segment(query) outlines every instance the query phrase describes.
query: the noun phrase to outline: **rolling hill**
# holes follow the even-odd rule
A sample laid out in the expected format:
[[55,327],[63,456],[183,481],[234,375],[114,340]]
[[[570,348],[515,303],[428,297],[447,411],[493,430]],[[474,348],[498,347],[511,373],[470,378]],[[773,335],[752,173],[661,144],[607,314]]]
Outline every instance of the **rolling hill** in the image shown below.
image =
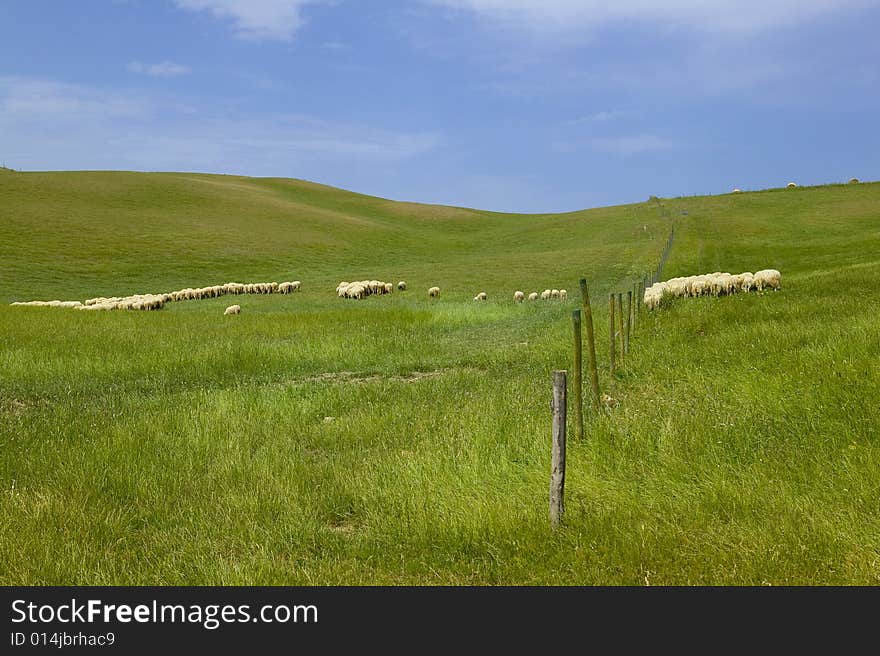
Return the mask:
[[[0,172],[0,584],[719,584],[880,583],[880,285],[880,184],[833,185],[703,197],[669,198],[563,214],[523,215],[389,201],[298,180],[170,173],[84,172],[22,173]],[[547,524],[550,371],[571,367],[571,310],[578,308],[577,280],[587,277],[593,299],[601,388],[614,399],[608,411],[589,413],[585,441],[569,443],[566,524],[553,533]],[[625,366],[609,376],[607,293],[624,289],[653,266],[673,224],[677,235],[663,276],[776,268],[782,272],[782,292],[680,300],[641,316]],[[8,306],[13,301],[172,291],[186,286],[292,279],[304,282],[297,294],[237,297],[242,315],[222,317],[228,298],[172,303],[159,312],[91,312]],[[363,278],[407,281],[410,291],[356,301],[335,298],[336,283]],[[513,292],[567,287],[568,301],[513,304]],[[434,302],[424,292],[434,284],[443,290]],[[470,300],[479,290],[489,293],[485,304]]]

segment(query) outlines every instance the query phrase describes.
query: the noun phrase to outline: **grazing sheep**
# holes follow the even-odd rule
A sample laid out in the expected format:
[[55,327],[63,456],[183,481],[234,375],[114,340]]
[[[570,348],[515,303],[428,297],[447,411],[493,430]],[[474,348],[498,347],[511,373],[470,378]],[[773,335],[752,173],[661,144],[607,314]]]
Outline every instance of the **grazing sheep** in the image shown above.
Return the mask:
[[435,287],[431,287],[428,291],[429,297],[434,298],[439,297],[440,293],[440,288],[436,286]]
[[399,281],[397,284],[397,289],[400,291],[405,291],[407,287],[405,281]]
[[537,292],[533,292],[529,294],[528,299],[530,301],[535,301],[539,298],[539,294]]
[[224,316],[227,315],[235,315],[240,314],[241,310],[240,304],[239,306],[238,304],[227,307],[224,312]]
[[559,296],[560,300],[567,300],[567,292],[565,289],[561,289],[560,291],[559,289]]
[[724,272],[676,278],[658,282],[645,289],[643,300],[645,305],[649,309],[655,309],[661,304],[664,296],[677,297],[695,297],[705,295],[711,295],[715,297],[732,294],[739,292],[748,292],[754,289],[761,291],[766,287],[776,290],[780,289],[781,273],[773,268],[755,273],[747,272],[736,275]]
[[762,291],[765,286],[776,290],[780,290],[781,280],[781,275],[779,271],[774,269],[769,269],[756,272],[753,279],[755,287],[758,291]]
[[798,185],[794,182],[790,182],[787,184],[787,188],[796,188]]
[[486,301],[487,299],[487,294],[484,292],[480,292],[475,296],[473,300],[476,301]]
[[357,299],[359,300],[374,294],[389,294],[393,292],[393,284],[382,281],[374,280],[361,280],[363,281],[350,282],[344,281],[339,283],[336,288],[336,293],[340,298]]
[[738,193],[742,193],[742,190],[738,188],[734,188],[732,191],[732,193],[736,194]]
[[540,295],[540,299],[543,300],[547,300],[551,298],[552,291],[549,289],[545,289]]
[[559,299],[560,293],[558,289],[552,289],[551,292],[551,298],[555,299]]
[[518,303],[520,303],[524,301],[525,296],[523,292],[521,291],[515,291],[514,296],[514,301]]

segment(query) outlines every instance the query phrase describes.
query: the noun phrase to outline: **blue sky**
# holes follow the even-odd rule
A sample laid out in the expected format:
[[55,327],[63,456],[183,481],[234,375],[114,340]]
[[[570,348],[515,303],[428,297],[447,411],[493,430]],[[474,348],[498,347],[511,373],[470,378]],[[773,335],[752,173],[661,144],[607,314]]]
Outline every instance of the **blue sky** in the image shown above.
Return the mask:
[[876,0],[616,0],[82,0],[77,2],[6,0],[0,4],[0,163],[22,170],[106,169],[192,171],[303,178],[389,198],[515,211],[561,211],[644,200],[650,195],[674,196],[825,182],[880,179],[880,3]]

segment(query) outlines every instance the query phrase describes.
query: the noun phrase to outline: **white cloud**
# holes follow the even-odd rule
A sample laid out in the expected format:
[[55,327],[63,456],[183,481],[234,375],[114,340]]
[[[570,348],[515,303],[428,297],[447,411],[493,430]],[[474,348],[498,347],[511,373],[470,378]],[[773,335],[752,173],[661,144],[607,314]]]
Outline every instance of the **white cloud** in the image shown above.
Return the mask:
[[128,70],[135,73],[158,77],[172,77],[187,74],[191,72],[191,67],[174,63],[175,62],[165,61],[155,64],[145,64],[135,61],[127,65]]
[[715,33],[731,33],[738,34],[758,32],[816,18],[830,13],[871,5],[873,0],[668,0],[662,2],[655,0],[584,0],[422,0],[428,3],[471,12],[497,23],[532,31],[555,31],[588,30],[616,23],[638,23],[665,28],[686,28]]
[[174,0],[175,4],[182,9],[197,11],[208,11],[217,18],[232,20],[237,37],[259,40],[290,40],[303,23],[301,12],[303,6],[326,0]]

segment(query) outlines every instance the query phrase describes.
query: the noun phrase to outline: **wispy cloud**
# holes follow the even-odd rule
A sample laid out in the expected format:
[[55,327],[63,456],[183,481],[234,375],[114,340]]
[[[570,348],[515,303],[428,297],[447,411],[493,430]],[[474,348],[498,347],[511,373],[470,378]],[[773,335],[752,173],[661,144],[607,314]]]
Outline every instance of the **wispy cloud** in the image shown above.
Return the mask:
[[241,38],[260,40],[274,40],[289,41],[303,23],[302,8],[306,5],[326,0],[173,0],[180,9],[195,11],[207,11],[217,18],[231,21],[235,35]]
[[654,151],[668,150],[679,146],[676,142],[651,134],[641,134],[635,135],[594,138],[588,142],[592,149],[622,156],[629,156]]
[[122,119],[131,120],[143,118],[148,114],[142,99],[129,95],[118,95],[76,85],[43,80],[15,77],[0,77],[0,119],[18,133],[28,125],[40,126],[47,130],[55,126],[64,126],[85,121],[101,122]]
[[127,68],[130,72],[157,77],[174,77],[190,73],[192,71],[191,67],[168,61],[164,61],[156,64],[146,64],[136,61],[128,63]]
[[585,124],[602,123],[618,120],[634,118],[641,116],[641,112],[634,110],[604,110],[582,116],[565,122],[564,124],[569,126]]
[[682,147],[681,143],[653,134],[641,134],[595,137],[584,139],[556,140],[551,145],[551,150],[558,153],[569,153],[587,150],[591,150],[622,157],[634,156],[650,152],[671,150]]
[[504,26],[532,31],[559,32],[590,30],[612,24],[635,23],[669,29],[692,29],[713,33],[743,34],[753,33],[815,19],[834,12],[873,5],[872,0],[714,0],[710,3],[703,0],[616,0],[612,3],[605,0],[422,0],[427,3],[469,12]]
[[0,77],[0,133],[4,134],[4,152],[22,168],[116,169],[245,172],[260,175],[296,174],[303,177],[326,178],[328,170],[343,173],[352,169],[395,166],[435,149],[442,141],[437,133],[396,131],[382,127],[330,121],[307,115],[269,113],[256,116],[188,106],[164,96],[22,78]]

